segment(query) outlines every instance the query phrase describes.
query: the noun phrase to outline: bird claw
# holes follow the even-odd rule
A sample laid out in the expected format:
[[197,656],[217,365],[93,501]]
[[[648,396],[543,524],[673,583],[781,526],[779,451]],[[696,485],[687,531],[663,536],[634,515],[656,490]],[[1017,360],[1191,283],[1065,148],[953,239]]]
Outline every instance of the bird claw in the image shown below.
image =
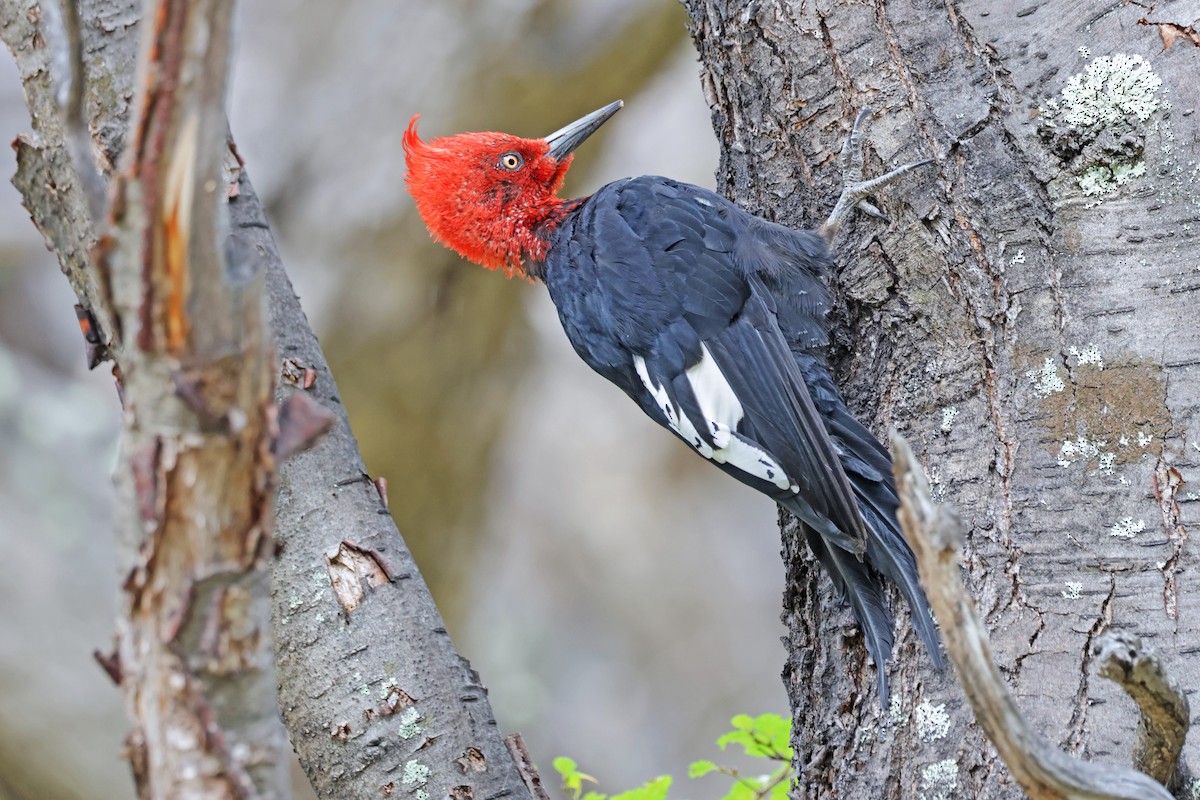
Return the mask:
[[864,162],[863,145],[863,124],[872,113],[869,108],[862,108],[857,115],[851,131],[845,141],[840,156],[843,180],[843,189],[827,220],[818,231],[829,243],[853,210],[857,208],[870,216],[886,221],[890,221],[884,213],[867,199],[876,191],[895,182],[904,175],[920,167],[933,163],[931,158],[903,165],[875,178],[864,180],[862,175]]
[[876,206],[868,200],[864,199],[858,203],[857,208],[869,216],[880,220],[890,224],[890,218]]

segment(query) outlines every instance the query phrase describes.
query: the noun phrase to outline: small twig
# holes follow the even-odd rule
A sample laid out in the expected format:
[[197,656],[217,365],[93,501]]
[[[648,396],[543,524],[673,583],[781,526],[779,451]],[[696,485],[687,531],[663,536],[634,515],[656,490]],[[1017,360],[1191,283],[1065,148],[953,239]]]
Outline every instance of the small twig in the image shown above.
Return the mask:
[[62,15],[67,44],[69,69],[69,83],[65,99],[64,109],[66,140],[87,201],[93,223],[96,227],[103,223],[106,214],[105,181],[96,163],[89,129],[84,117],[85,81],[80,14],[77,0],[63,0]]
[[1180,758],[1190,721],[1189,701],[1176,682],[1169,676],[1155,653],[1145,650],[1137,636],[1110,631],[1093,647],[1099,663],[1099,674],[1117,683],[1137,704],[1140,714],[1133,751],[1134,767],[1175,791],[1189,782],[1191,775],[1186,763]]
[[962,582],[957,554],[964,537],[961,520],[950,505],[934,503],[926,478],[906,441],[893,431],[891,441],[895,475],[901,502],[899,516],[903,531],[916,556],[921,583],[942,630],[946,648],[976,718],[1015,779],[1033,800],[1173,800],[1172,795],[1159,783],[1139,771],[1104,763],[1085,761],[1068,756],[1031,728],[1017,707],[992,656],[988,634]]
[[534,765],[520,733],[514,733],[505,737],[504,742],[531,797],[535,800],[551,800]]

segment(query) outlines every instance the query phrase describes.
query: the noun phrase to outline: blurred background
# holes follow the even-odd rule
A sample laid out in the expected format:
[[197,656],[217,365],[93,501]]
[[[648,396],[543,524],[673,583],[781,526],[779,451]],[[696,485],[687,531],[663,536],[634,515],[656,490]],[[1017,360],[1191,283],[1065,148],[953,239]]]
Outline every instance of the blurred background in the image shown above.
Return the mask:
[[[718,156],[682,9],[674,0],[352,0],[325,4],[258,0],[241,4],[231,119],[239,147],[266,204],[296,288],[323,342],[371,472],[388,478],[392,510],[459,647],[483,676],[503,730],[520,730],[545,773],[556,755],[570,755],[610,793],[671,772],[689,797],[721,796],[724,786],[685,779],[687,762],[716,755],[713,741],[734,713],[784,712],[779,606],[783,578],[773,506],[702,462],[580,362],[567,343],[544,289],[480,270],[430,242],[404,188],[400,132],[417,111],[423,137],[487,128],[540,136],[618,97],[628,104],[577,156],[566,193],[586,194],[605,181],[652,172],[711,186]],[[0,184],[0,551],[6,556],[0,595],[0,798],[132,798],[132,789],[119,747],[126,729],[118,694],[89,655],[110,646],[116,588],[111,543],[111,480],[120,414],[107,368],[87,373],[70,290],[6,180]],[[0,136],[9,141],[29,126],[19,83],[6,50],[0,57]]]

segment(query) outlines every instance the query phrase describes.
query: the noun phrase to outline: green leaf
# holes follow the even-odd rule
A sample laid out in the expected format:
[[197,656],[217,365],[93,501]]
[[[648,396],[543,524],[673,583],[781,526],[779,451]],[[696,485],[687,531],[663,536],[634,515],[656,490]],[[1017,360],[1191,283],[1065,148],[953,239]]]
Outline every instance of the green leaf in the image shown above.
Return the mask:
[[728,793],[724,796],[723,800],[756,800],[758,783],[751,780],[743,779],[737,779],[732,784]]
[[668,775],[661,775],[647,782],[643,786],[611,796],[610,800],[665,800],[672,782],[672,777]]
[[748,753],[755,744],[753,739],[749,732],[744,730],[735,730],[724,734],[717,739],[717,745],[724,751],[729,744],[740,744]]
[[[596,783],[595,778],[578,770],[577,764],[572,758],[559,756],[551,762],[555,770],[561,775],[564,792],[573,800],[580,800],[583,790],[583,782]],[[606,796],[590,792],[581,800],[605,800]]]
[[792,756],[790,745],[790,720],[779,715],[768,713],[755,718],[743,714],[735,716],[731,722],[735,729],[721,736],[716,742],[723,750],[730,744],[740,744],[748,756],[790,761]]
[[690,764],[688,770],[688,774],[690,778],[698,778],[710,773],[719,769],[718,765],[711,761],[707,760],[698,760]]
[[776,753],[790,762],[793,753],[790,746],[791,732],[791,719],[772,713],[767,713],[761,715],[754,720],[754,728]]

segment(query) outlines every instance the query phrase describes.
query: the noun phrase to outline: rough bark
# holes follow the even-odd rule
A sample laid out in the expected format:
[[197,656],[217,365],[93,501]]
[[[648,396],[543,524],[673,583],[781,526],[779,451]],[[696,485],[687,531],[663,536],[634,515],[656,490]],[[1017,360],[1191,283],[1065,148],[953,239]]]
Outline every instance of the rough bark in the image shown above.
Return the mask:
[[140,797],[201,798],[288,797],[286,746],[269,694],[275,679],[270,656],[267,592],[274,482],[274,354],[267,330],[262,276],[245,261],[223,257],[225,182],[221,170],[226,150],[224,110],[232,2],[213,0],[193,3],[163,2],[146,6],[154,27],[145,35],[136,115],[114,188],[110,216],[114,234],[98,243],[92,265],[111,290],[114,314],[110,349],[116,358],[126,422],[117,472],[119,561],[125,605],[117,619],[117,667],[133,728],[126,742]]
[[[286,744],[271,697],[274,675],[269,649],[267,591],[274,470],[273,352],[267,335],[262,277],[225,261],[221,162],[226,151],[224,112],[231,3],[215,0],[189,4],[165,2],[148,5],[154,24],[138,59],[126,38],[82,44],[73,6],[66,26],[52,24],[37,4],[5,3],[3,32],[24,76],[36,134],[17,140],[18,186],[35,221],[59,255],[81,301],[78,311],[91,364],[112,357],[127,421],[117,473],[119,569],[124,592],[117,622],[116,651],[98,659],[123,690],[132,725],[127,750],[140,797],[287,797]],[[62,115],[54,103],[54,87],[72,81],[66,128],[87,139],[79,72],[64,75],[63,65],[81,66],[79,46],[88,47],[93,83],[108,70],[145,66],[134,92],[141,110],[106,206],[88,141],[66,154]],[[131,7],[115,4],[104,10],[126,23],[136,18]]]
[[[130,143],[129,169],[113,211],[120,235],[101,241],[110,261],[90,259],[94,230],[54,100],[56,27],[38,3],[4,0],[0,26],[22,72],[36,135],[18,142],[18,187],[81,300],[90,359],[116,358],[130,423],[119,487],[130,569],[123,575],[132,618],[120,626],[119,657],[101,659],[128,690],[136,727],[129,748],[145,796],[280,796],[277,726],[265,622],[265,567],[272,543],[268,524],[272,457],[305,447],[324,423],[313,397],[337,416],[337,425],[320,447],[292,459],[280,473],[275,633],[284,713],[296,750],[322,798],[412,795],[492,798],[526,791],[496,727],[479,679],[456,653],[375,485],[368,479],[327,366],[285,274],[263,212],[244,172],[230,159],[220,175],[209,173],[225,151],[225,124],[217,88],[180,68],[178,44],[193,43],[192,56],[223,60],[226,13],[205,29],[190,26],[211,5],[195,4],[154,15],[156,58],[167,59],[141,87],[153,95],[131,136],[125,137],[130,98],[139,95],[132,70],[141,23],[135,3],[100,0],[84,5],[82,30],[90,129],[106,166]],[[271,385],[278,363],[266,356],[261,300],[264,274],[272,329],[279,347],[287,399],[279,410],[279,432],[270,451]],[[228,238],[194,232],[228,212]],[[174,213],[184,194],[208,203],[186,218]],[[219,273],[182,271],[220,263],[223,254],[231,267]],[[215,129],[221,150],[189,148],[188,143],[211,142]],[[185,104],[173,95],[204,89]],[[180,240],[181,224],[196,234]]]
[[[723,155],[717,185],[745,207],[792,226],[816,226],[837,195],[837,149],[856,110],[867,105],[878,111],[869,132],[877,170],[925,157],[938,165],[883,198],[891,225],[860,217],[839,235],[836,284],[841,298],[835,361],[851,404],[880,431],[892,423],[912,441],[941,495],[954,500],[970,529],[963,562],[1005,675],[1036,729],[1072,754],[1122,759],[1133,740],[1132,703],[1108,682],[1092,680],[1092,643],[1107,627],[1130,628],[1159,651],[1184,687],[1200,684],[1200,669],[1186,655],[1199,630],[1186,481],[1196,462],[1199,337],[1190,321],[1198,208],[1196,48],[1179,37],[1168,50],[1161,22],[1190,26],[1197,10],[1187,3],[1108,3],[740,2],[685,0]],[[1019,797],[948,674],[933,674],[904,622],[892,670],[893,708],[880,710],[859,638],[785,520],[787,663],[784,673],[795,720],[799,797]],[[1163,84],[1145,118],[1127,109],[1098,124],[1061,94],[1071,78],[1117,53],[1140,55]]]
[[[1068,756],[1031,727],[1012,696],[994,660],[989,636],[963,583],[958,556],[964,537],[963,526],[952,504],[940,504],[933,499],[929,485],[906,441],[894,434],[891,445],[896,481],[901,500],[899,516],[907,541],[911,544],[931,609],[941,627],[946,650],[978,723],[1016,781],[1034,800],[1172,800],[1171,792],[1145,772],[1102,761],[1089,761]],[[1159,773],[1172,771],[1175,762],[1173,758]],[[1182,745],[1182,734],[1173,739]]]

